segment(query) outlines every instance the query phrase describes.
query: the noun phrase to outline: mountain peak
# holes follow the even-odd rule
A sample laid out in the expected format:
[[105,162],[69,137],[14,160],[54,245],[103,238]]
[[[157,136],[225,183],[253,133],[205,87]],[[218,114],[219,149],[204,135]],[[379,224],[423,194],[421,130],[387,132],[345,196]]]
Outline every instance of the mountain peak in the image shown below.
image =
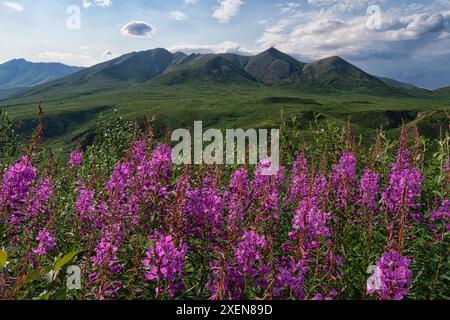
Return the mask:
[[278,53],[282,52],[280,51],[274,47],[270,47],[270,48],[266,50],[266,52],[271,53]]
[[274,47],[270,47],[270,48],[266,50],[259,54],[262,55],[269,55],[276,58],[283,56],[286,56],[286,54],[279,50]]
[[331,56],[320,60],[319,61],[331,63],[340,63],[338,64],[347,63],[345,64],[349,63],[344,59],[339,56]]
[[303,65],[305,64],[280,51],[273,47],[272,47],[267,50],[255,56],[249,58],[249,60],[245,67],[245,71],[247,72],[260,82],[267,84],[277,84],[283,81],[289,81],[294,78],[298,80],[301,76]]
[[20,64],[24,64],[29,62],[28,61],[22,58],[17,58],[19,59],[13,59],[8,61],[3,64],[4,65]]
[[0,99],[13,94],[23,89],[29,88],[52,80],[58,79],[81,70],[81,68],[73,67],[57,63],[38,63],[30,62],[22,58],[20,59],[13,59],[3,64],[0,64]]

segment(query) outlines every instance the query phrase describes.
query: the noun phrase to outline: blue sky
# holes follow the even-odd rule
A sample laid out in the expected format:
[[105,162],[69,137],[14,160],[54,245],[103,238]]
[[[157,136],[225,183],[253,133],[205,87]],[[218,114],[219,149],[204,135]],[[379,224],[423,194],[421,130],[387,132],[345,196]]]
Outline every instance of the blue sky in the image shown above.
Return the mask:
[[15,58],[25,58],[32,61],[56,61],[74,65],[89,66],[128,52],[163,47],[173,51],[196,52],[234,52],[244,54],[254,54],[273,46],[306,62],[334,55],[338,55],[371,73],[404,81],[428,88],[450,86],[450,0],[399,1],[395,0],[304,0],[292,1],[270,0],[30,0],[0,1],[0,63]]

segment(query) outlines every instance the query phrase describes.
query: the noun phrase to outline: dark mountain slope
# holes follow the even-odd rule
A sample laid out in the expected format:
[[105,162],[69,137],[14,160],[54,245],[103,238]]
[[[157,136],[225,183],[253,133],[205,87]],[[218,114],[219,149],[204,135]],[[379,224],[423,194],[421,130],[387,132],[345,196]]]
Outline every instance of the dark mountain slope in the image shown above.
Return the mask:
[[15,59],[0,65],[0,99],[3,91],[3,95],[7,95],[20,90],[60,78],[84,69],[79,67],[73,67],[58,63],[35,63],[27,61],[23,59]]
[[353,91],[373,93],[387,93],[385,94],[399,93],[398,89],[387,84],[381,80],[367,73],[339,57],[333,56],[305,65],[303,69],[304,75],[303,83],[302,84],[310,87],[327,88],[349,91]]
[[434,92],[439,93],[445,93],[443,94],[449,93],[450,95],[450,86],[448,87],[441,88],[434,90]]
[[198,55],[194,54],[186,57],[176,65],[171,67],[161,76],[153,80],[160,83],[171,85],[176,84],[195,82],[208,82],[231,83],[254,82],[256,81],[251,75],[244,71],[243,66],[248,62],[248,57],[245,57],[233,54],[212,54]]
[[283,53],[274,48],[270,48],[270,49],[248,59],[248,61],[244,68],[244,70],[260,82],[271,85],[274,84],[279,84],[283,82],[290,82],[301,81],[303,71],[304,63],[298,61],[290,56]]
[[146,82],[163,73],[166,69],[174,60],[174,55],[165,49],[155,49],[147,51],[130,53],[109,61],[99,64],[58,80],[54,81],[20,92],[20,96],[27,96],[43,94],[54,91],[61,94],[72,89],[79,94],[89,94],[97,92],[125,88],[132,85]]

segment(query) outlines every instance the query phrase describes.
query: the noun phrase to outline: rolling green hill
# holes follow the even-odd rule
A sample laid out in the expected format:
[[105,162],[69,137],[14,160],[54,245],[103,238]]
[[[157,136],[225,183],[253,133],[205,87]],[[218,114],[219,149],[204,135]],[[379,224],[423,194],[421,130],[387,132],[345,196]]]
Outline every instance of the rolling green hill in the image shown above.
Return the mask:
[[195,82],[208,82],[231,83],[255,82],[255,79],[242,68],[242,63],[247,60],[247,58],[231,54],[208,54],[204,55],[193,55],[186,57],[175,66],[169,69],[162,75],[156,78],[155,82],[172,85],[175,84]]
[[450,94],[450,86],[448,87],[446,87],[435,90],[435,92],[439,93]]
[[155,49],[147,51],[130,53],[109,61],[99,64],[58,80],[48,82],[21,92],[11,98],[40,96],[44,98],[55,97],[63,98],[94,94],[94,93],[126,88],[150,80],[164,72],[169,65],[174,61],[175,56],[165,49]]
[[24,137],[28,137],[37,122],[36,102],[43,97],[46,117],[45,137],[49,145],[59,148],[67,148],[79,141],[83,143],[90,140],[97,116],[101,113],[112,114],[114,110],[127,119],[143,119],[145,115],[156,116],[159,130],[192,127],[194,120],[203,120],[206,126],[225,128],[273,127],[279,125],[281,112],[289,119],[295,116],[307,139],[308,135],[308,122],[314,119],[315,114],[322,114],[322,119],[331,119],[341,124],[351,118],[356,132],[370,138],[377,128],[382,127],[395,134],[403,124],[415,124],[431,138],[439,134],[441,128],[448,128],[448,117],[445,112],[450,107],[450,95],[391,84],[369,74],[338,57],[333,57],[305,64],[273,48],[253,57],[227,54],[186,55],[182,53],[173,54],[163,49],[159,49],[129,54],[48,83],[37,86],[14,98],[0,102],[0,108],[6,108],[13,119],[17,132]]

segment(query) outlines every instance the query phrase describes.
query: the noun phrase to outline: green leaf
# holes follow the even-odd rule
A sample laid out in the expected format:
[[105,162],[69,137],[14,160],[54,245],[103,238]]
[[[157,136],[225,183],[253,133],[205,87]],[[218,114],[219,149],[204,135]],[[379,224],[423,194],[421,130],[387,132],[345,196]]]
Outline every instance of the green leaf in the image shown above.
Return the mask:
[[45,291],[39,295],[39,297],[32,299],[35,300],[40,300],[45,301],[49,300],[53,293],[53,291],[51,291],[49,292]]
[[3,268],[7,265],[6,264],[8,257],[7,253],[1,250],[0,251],[0,267]]
[[78,251],[74,251],[67,254],[60,259],[56,261],[56,262],[54,265],[53,270],[57,272],[58,271],[65,265],[71,261],[72,261],[75,256],[79,253]]

